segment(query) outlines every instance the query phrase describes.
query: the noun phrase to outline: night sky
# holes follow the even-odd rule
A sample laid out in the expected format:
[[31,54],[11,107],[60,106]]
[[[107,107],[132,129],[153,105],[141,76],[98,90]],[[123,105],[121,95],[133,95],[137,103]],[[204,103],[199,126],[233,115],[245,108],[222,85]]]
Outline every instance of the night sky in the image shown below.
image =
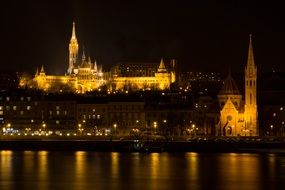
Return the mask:
[[180,0],[164,1],[160,0],[128,1],[85,1],[81,0],[75,1],[50,1],[33,1],[17,2],[0,1],[1,29],[0,34],[3,42],[1,46],[1,69],[34,72],[37,66],[44,65],[48,73],[61,74],[66,71],[68,64],[68,44],[71,36],[72,20],[77,23],[77,35],[81,52],[84,44],[87,55],[91,55],[93,61],[95,57],[98,63],[103,65],[103,69],[107,70],[118,61],[143,61],[148,62],[159,61],[160,57],[171,58],[177,58],[181,70],[198,71],[217,71],[226,74],[228,66],[241,73],[246,62],[249,32],[253,34],[255,58],[259,71],[265,72],[273,69],[285,71],[285,26],[285,12],[281,4],[269,2],[263,3],[256,1],[206,1],[200,0],[192,1]]

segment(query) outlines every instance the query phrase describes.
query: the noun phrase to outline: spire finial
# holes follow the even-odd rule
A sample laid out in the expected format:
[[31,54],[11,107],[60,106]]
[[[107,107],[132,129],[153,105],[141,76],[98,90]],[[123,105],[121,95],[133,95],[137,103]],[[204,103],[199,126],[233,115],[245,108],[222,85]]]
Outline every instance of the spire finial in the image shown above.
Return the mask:
[[72,39],[76,39],[75,25],[75,22],[73,21],[72,35]]
[[255,65],[254,62],[253,48],[252,45],[252,35],[250,32],[249,37],[249,44],[248,55],[247,66],[253,65],[254,66]]

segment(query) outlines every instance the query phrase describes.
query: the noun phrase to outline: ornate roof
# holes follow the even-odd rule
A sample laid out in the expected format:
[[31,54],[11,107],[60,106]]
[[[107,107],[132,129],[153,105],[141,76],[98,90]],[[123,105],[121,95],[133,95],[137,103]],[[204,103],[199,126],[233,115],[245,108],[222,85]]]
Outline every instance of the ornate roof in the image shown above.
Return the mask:
[[226,79],[225,79],[222,87],[220,91],[219,90],[219,95],[240,95],[240,91],[239,91],[235,81],[234,80],[231,76],[230,72],[228,76]]

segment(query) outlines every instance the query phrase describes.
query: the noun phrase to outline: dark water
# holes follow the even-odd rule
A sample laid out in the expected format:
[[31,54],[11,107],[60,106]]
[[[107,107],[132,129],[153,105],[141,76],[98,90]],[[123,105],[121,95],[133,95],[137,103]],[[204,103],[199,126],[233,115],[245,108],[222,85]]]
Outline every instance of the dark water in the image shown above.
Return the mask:
[[0,190],[17,189],[31,190],[63,189],[73,190],[78,189],[183,189],[212,189],[237,190],[278,189],[285,189],[285,154],[236,154],[230,153],[216,154],[184,153],[186,154],[160,153],[143,154],[135,153],[131,154],[123,153],[73,152],[24,151],[26,152],[0,151]]

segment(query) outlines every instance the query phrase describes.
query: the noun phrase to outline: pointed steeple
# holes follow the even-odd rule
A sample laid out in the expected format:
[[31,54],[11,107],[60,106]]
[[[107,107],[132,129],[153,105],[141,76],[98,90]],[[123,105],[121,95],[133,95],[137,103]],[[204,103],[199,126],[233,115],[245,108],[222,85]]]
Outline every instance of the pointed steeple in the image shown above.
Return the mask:
[[249,37],[249,43],[248,56],[247,63],[247,67],[250,66],[255,66],[254,59],[253,51],[252,42],[252,34],[250,34]]
[[40,73],[45,73],[43,64],[40,71]]
[[75,26],[75,22],[73,22],[72,35],[72,39],[76,39],[76,35]]
[[45,73],[44,66],[42,65],[40,70],[39,75],[45,75]]
[[85,52],[85,48],[83,47],[82,60],[82,64],[86,59]]
[[161,58],[160,64],[158,70],[158,72],[166,72],[165,64],[164,63],[163,58]]
[[96,74],[98,70],[96,61],[95,59],[94,66],[94,71]]

